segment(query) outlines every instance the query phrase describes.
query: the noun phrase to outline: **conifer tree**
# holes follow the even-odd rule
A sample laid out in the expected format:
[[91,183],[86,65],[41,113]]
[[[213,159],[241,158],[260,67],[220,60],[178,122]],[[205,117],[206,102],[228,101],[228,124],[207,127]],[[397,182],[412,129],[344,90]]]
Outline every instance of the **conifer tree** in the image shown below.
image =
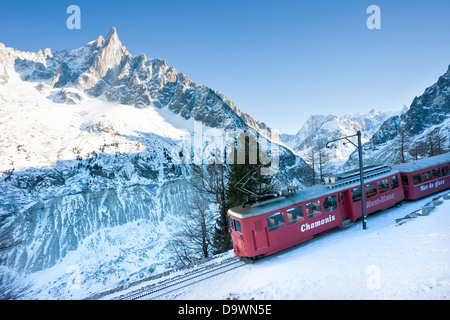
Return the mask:
[[[259,143],[250,143],[250,136],[248,139],[242,140],[235,145],[235,158],[232,164],[229,164],[227,176],[228,177],[226,191],[227,205],[229,208],[243,204],[246,201],[251,199],[255,194],[260,196],[272,193],[275,191],[272,181],[272,176],[268,175],[262,175],[261,170],[262,164],[259,158]],[[238,152],[244,150],[245,150],[245,163],[239,163],[236,161]],[[244,188],[250,192],[247,194],[237,188],[236,184],[241,181],[241,182],[247,181]],[[257,161],[251,161],[253,156],[253,158]],[[242,181],[242,180],[247,174],[247,177]],[[241,142],[244,141],[245,145]]]

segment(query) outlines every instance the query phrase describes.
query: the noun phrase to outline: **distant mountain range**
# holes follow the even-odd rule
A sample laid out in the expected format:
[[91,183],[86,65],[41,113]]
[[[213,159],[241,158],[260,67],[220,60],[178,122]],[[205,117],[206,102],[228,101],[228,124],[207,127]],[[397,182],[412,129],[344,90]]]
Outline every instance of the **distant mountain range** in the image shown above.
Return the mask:
[[304,158],[310,153],[312,148],[317,148],[326,151],[329,157],[331,162],[340,162],[347,161],[351,153],[355,150],[354,146],[350,144],[342,145],[338,148],[324,150],[327,142],[331,140],[346,136],[353,135],[359,130],[363,133],[362,139],[363,143],[368,141],[372,136],[388,118],[396,114],[395,112],[387,112],[372,110],[366,114],[350,114],[341,116],[331,115],[314,115],[310,116],[298,132],[294,135],[284,134],[280,135],[283,142],[299,155]]
[[[448,70],[438,79],[436,83],[427,88],[421,96],[415,97],[411,105],[407,111],[389,118],[380,127],[378,131],[374,133],[370,139],[363,147],[363,156],[365,165],[378,164],[395,164],[404,161],[410,161],[416,159],[450,151],[450,65]],[[354,152],[348,161],[345,165],[346,169],[356,167],[358,159],[358,155]]]
[[282,141],[298,155],[305,159],[310,158],[312,148],[319,149],[328,157],[327,162],[333,162],[329,166],[330,172],[354,169],[358,167],[358,156],[354,146],[349,143],[340,143],[337,148],[325,149],[326,143],[331,140],[355,134],[359,129],[362,133],[364,165],[380,164],[391,165],[450,151],[450,65],[448,71],[440,77],[436,83],[426,89],[421,96],[415,97],[410,107],[404,106],[400,112],[387,112],[371,110],[368,114],[351,114],[342,116],[330,115],[312,115],[295,135],[285,134],[280,135]]

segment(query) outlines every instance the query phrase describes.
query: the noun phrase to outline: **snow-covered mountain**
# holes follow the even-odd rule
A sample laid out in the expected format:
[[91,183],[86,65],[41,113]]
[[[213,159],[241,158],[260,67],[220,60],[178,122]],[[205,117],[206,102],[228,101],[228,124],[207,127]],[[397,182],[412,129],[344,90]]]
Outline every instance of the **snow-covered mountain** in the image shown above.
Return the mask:
[[[378,164],[394,164],[415,159],[443,153],[450,150],[450,65],[447,72],[440,77],[436,83],[426,89],[421,96],[415,97],[411,105],[407,111],[386,120],[379,129],[363,147],[363,156],[365,165]],[[348,169],[356,167],[358,162],[358,157],[357,153],[353,153],[344,168]]]
[[[69,52],[63,51],[52,53],[49,48],[35,54],[31,53],[20,53],[9,48],[3,48],[3,56],[10,56],[8,64],[20,73],[22,80],[47,84],[52,88],[62,88],[52,93],[54,102],[75,103],[84,97],[75,91],[67,91],[68,87],[78,90],[92,97],[101,97],[110,102],[136,106],[141,108],[151,105],[157,108],[167,108],[174,113],[181,115],[185,120],[194,119],[210,127],[231,128],[240,128],[245,129],[249,126],[272,139],[272,130],[264,124],[260,123],[238,109],[231,100],[225,97],[222,93],[197,84],[163,60],[156,58],[148,58],[143,54],[133,57],[122,44],[118,37],[116,30],[113,26],[105,39],[101,36],[82,47]],[[273,140],[278,139],[274,133]],[[6,80],[9,75],[6,70]]]
[[[0,45],[0,218],[11,231],[7,240],[17,245],[2,252],[0,271],[24,279],[46,279],[47,283],[40,281],[35,293],[45,287],[54,298],[65,297],[67,283],[73,276],[73,270],[79,270],[85,288],[91,283],[101,284],[105,288],[113,284],[164,270],[169,262],[166,248],[172,234],[179,229],[179,221],[188,207],[195,191],[189,182],[191,175],[189,164],[175,161],[183,144],[195,140],[196,127],[221,135],[228,129],[247,130],[276,144],[279,150],[279,173],[283,183],[301,184],[306,165],[302,159],[283,146],[278,136],[271,129],[242,112],[220,92],[197,84],[161,59],[149,58],[144,55],[132,56],[119,40],[116,30],[112,28],[106,38],[100,37],[75,50],[53,52],[49,49],[35,53],[20,51]],[[211,138],[202,147],[206,149]]]
[[295,135],[284,134],[280,135],[282,141],[304,159],[308,158],[312,148],[318,148],[327,154],[331,162],[340,163],[347,160],[351,153],[355,150],[354,146],[348,143],[344,145],[340,145],[339,148],[325,149],[326,143],[331,140],[346,136],[353,135],[359,130],[363,133],[362,139],[363,143],[368,141],[384,122],[387,119],[393,116],[396,112],[387,112],[372,110],[369,113],[363,114],[358,113],[345,115],[339,117],[335,115],[312,115]]

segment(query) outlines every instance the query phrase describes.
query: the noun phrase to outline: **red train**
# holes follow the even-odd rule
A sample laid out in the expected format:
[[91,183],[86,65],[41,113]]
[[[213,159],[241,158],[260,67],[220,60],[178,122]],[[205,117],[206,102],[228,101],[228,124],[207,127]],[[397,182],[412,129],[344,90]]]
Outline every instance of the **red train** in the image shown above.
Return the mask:
[[[228,213],[231,237],[233,242],[234,251],[236,256],[254,259],[269,255],[311,239],[316,235],[338,227],[354,222],[362,216],[359,170],[351,172],[326,180],[326,184],[307,188],[295,193],[277,197],[266,201],[243,205],[230,209]],[[391,207],[405,199],[410,200],[418,199],[450,188],[450,177],[449,173],[450,153],[391,167],[383,166],[372,166],[364,169],[366,214],[368,215]]]

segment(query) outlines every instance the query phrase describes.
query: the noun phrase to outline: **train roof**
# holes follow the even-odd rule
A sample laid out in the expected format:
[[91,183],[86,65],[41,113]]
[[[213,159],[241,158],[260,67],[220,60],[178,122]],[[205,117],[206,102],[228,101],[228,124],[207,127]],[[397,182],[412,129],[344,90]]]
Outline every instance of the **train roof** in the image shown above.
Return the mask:
[[412,162],[401,164],[392,167],[401,172],[409,173],[422,170],[425,169],[435,166],[441,165],[443,164],[450,163],[450,153],[447,153],[427,158],[419,160],[416,160]]
[[[360,186],[359,178],[352,177],[346,180],[340,180],[333,184],[323,185],[318,185],[300,190],[296,193],[286,196],[282,196],[260,203],[256,203],[252,205],[239,206],[229,209],[229,214],[238,218],[247,218],[275,211],[304,202],[340,192],[341,192],[350,188],[356,188]],[[386,170],[381,170],[377,173],[370,172],[364,174],[364,183],[366,184],[379,179],[386,178],[400,172],[389,167],[382,167]]]

